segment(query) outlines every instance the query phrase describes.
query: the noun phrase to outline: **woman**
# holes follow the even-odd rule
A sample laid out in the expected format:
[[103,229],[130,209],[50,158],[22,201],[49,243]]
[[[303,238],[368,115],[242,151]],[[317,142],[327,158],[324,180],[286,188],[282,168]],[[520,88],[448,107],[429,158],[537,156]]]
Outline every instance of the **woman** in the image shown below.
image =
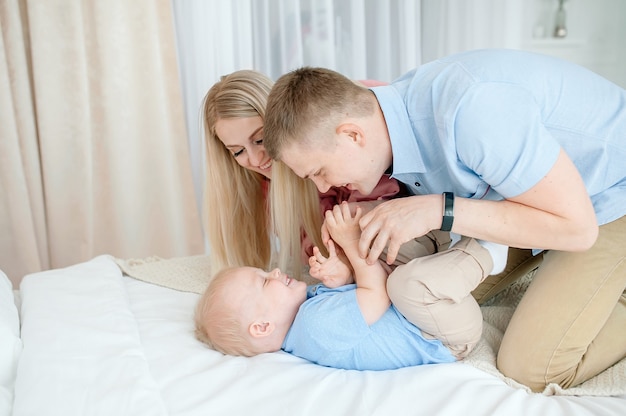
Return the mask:
[[[273,82],[263,74],[250,70],[241,70],[225,76],[209,90],[204,99],[202,107],[206,155],[206,177],[204,189],[204,220],[209,242],[212,268],[216,271],[228,266],[251,266],[267,269],[272,261],[272,231],[277,237],[277,264],[284,270],[288,270],[296,277],[300,277],[304,259],[313,254],[312,246],[324,247],[320,231],[323,211],[345,200],[349,202],[368,201],[391,198],[400,192],[399,183],[385,176],[373,192],[366,197],[345,188],[337,188],[320,195],[311,181],[301,179],[283,164],[272,161],[267,154],[263,145],[263,125],[266,101]],[[269,188],[270,180],[281,184]],[[267,208],[271,199],[271,211]]]

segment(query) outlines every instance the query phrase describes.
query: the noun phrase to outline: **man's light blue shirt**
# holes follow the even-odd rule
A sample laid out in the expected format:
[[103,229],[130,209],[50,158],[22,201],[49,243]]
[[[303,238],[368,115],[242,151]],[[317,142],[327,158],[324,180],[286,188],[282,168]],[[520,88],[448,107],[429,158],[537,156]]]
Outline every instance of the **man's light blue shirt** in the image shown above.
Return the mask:
[[547,56],[512,50],[480,50],[458,54],[429,63],[400,77],[389,86],[370,88],[376,95],[386,120],[393,151],[393,177],[405,183],[413,194],[429,194],[450,191],[461,197],[496,200],[517,196],[535,186],[553,167],[561,148],[569,155],[581,174],[595,209],[599,226],[617,219],[626,214],[626,90],[579,66]]

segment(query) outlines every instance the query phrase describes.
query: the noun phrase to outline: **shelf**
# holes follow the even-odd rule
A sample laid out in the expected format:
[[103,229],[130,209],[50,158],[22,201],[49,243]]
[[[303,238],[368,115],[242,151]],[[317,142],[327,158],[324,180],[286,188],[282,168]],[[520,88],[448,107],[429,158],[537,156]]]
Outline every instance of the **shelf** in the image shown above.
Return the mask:
[[532,48],[553,48],[557,47],[570,48],[576,48],[584,46],[586,43],[586,39],[576,38],[559,38],[548,37],[544,38],[536,38],[525,42],[525,46]]

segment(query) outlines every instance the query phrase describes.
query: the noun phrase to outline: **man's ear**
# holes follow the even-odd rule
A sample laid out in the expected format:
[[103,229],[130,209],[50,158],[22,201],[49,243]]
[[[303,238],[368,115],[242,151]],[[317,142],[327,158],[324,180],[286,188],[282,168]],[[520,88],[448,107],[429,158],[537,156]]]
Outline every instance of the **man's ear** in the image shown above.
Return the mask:
[[275,324],[273,322],[269,322],[265,321],[265,322],[256,321],[251,323],[249,327],[249,332],[252,337],[257,338],[268,336],[272,334],[275,328]]
[[355,143],[361,145],[365,143],[365,139],[364,130],[358,124],[347,122],[339,125],[336,129],[336,134],[341,135],[348,137]]

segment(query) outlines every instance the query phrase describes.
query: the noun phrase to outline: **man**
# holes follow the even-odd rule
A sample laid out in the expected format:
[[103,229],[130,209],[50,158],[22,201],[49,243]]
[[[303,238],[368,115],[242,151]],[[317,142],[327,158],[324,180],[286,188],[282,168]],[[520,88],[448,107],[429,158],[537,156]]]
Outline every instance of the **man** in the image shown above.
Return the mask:
[[[544,260],[508,326],[497,358],[500,371],[540,392],[550,382],[569,388],[589,379],[626,356],[626,261],[626,90],[583,68],[554,58],[519,51],[481,50],[454,55],[422,66],[386,86],[366,89],[335,72],[319,68],[303,68],[280,77],[269,96],[264,130],[265,146],[272,158],[283,161],[299,176],[312,179],[321,191],[342,184],[367,195],[385,172],[406,184],[413,195],[383,203],[361,218],[362,237],[359,243],[360,254],[372,263],[387,246],[387,262],[393,262],[401,244],[436,229],[520,248],[544,250]],[[389,296],[402,293],[403,284],[390,274],[388,285]]]

